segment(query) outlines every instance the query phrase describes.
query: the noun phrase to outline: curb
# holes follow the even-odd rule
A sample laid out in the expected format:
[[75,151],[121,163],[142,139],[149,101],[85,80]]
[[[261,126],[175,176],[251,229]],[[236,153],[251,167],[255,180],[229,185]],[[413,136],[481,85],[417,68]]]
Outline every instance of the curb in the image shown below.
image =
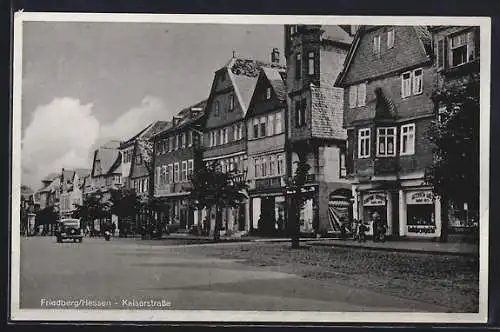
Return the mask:
[[450,251],[428,250],[424,250],[408,248],[399,248],[379,247],[375,247],[359,245],[348,244],[338,243],[307,243],[308,245],[313,246],[334,247],[338,247],[360,249],[365,249],[382,251],[397,252],[415,253],[422,254],[441,255],[462,256],[467,256],[474,257],[479,256],[479,252],[466,252]]

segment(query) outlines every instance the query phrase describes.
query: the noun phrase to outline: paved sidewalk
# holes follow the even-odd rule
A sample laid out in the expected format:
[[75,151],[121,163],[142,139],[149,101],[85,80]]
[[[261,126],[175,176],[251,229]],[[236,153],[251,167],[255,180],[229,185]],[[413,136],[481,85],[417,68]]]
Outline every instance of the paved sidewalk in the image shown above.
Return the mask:
[[322,246],[344,247],[359,248],[364,248],[389,251],[416,252],[417,253],[443,254],[456,255],[477,256],[479,253],[479,247],[477,244],[452,242],[445,243],[421,240],[406,240],[387,241],[383,243],[370,241],[370,240],[361,243],[356,241],[350,240],[330,239],[320,241],[308,242],[309,245]]

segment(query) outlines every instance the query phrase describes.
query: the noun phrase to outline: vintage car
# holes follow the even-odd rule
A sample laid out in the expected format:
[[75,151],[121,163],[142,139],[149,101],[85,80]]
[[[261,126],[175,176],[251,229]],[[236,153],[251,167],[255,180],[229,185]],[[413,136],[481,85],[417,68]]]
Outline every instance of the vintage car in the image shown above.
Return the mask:
[[57,228],[55,233],[58,244],[59,243],[66,239],[71,240],[74,242],[82,242],[83,238],[83,234],[80,225],[80,219],[63,219],[58,222]]

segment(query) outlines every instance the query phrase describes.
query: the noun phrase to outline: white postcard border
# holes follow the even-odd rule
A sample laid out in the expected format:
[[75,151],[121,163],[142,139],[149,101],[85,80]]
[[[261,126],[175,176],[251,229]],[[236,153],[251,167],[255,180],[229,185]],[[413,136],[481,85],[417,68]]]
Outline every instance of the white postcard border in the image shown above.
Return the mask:
[[413,25],[449,25],[464,26],[471,25],[480,26],[480,44],[481,50],[480,69],[481,85],[480,89],[481,111],[480,167],[480,252],[479,313],[421,313],[365,312],[267,311],[238,311],[176,310],[161,311],[157,310],[84,310],[20,309],[20,224],[11,222],[11,258],[10,292],[11,320],[62,321],[157,321],[210,322],[300,322],[304,323],[319,322],[355,322],[450,323],[486,323],[488,312],[489,187],[490,94],[491,42],[491,19],[487,17],[435,17],[413,16],[330,16],[220,15],[148,14],[83,13],[28,12],[15,12],[14,27],[12,147],[12,208],[11,215],[13,221],[20,219],[21,154],[22,44],[22,26],[25,21],[105,22],[196,23],[237,24],[292,24]]

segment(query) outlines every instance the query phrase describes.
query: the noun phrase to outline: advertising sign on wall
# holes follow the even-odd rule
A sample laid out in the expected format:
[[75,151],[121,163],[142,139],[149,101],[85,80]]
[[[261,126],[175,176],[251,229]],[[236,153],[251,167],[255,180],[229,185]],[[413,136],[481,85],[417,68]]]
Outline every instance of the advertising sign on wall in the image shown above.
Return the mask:
[[368,194],[364,196],[363,201],[363,206],[385,206],[386,204],[386,195],[383,193],[374,193],[372,194]]
[[434,198],[433,192],[429,190],[427,191],[419,191],[411,192],[407,193],[407,204],[433,204]]

